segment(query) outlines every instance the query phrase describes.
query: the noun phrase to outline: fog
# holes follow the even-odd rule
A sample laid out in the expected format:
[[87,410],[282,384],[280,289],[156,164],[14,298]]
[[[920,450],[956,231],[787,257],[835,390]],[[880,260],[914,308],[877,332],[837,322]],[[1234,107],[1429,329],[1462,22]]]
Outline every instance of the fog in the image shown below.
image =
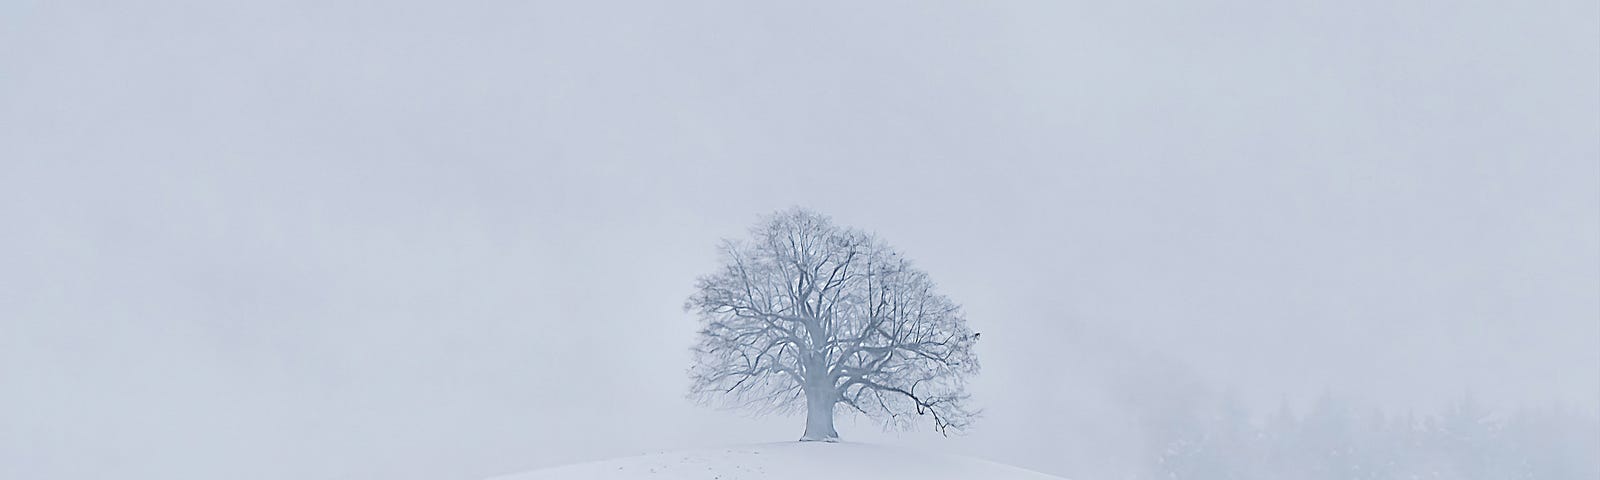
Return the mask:
[[1073,478],[1127,478],[1142,462],[1150,400],[1182,403],[1193,390],[1229,396],[1257,416],[1285,407],[1303,412],[1325,397],[1388,412],[1442,412],[1468,397],[1495,412],[1554,407],[1591,420],[1600,410],[1600,5],[1593,2],[1381,2],[839,3],[583,2],[16,2],[0,3],[0,478],[461,479],[644,452],[797,439],[801,421],[700,408],[684,396],[696,320],[682,309],[696,278],[716,268],[716,246],[774,210],[800,205],[877,234],[917,261],[966,310],[984,369],[970,389],[986,415],[965,435],[883,431],[871,421],[841,420],[844,439],[963,453]]

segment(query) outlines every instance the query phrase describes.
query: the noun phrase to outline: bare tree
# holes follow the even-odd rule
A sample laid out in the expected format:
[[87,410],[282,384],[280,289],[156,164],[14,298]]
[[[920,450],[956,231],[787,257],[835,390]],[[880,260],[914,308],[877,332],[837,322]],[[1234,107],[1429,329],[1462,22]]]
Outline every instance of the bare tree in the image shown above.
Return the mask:
[[931,416],[933,427],[942,433],[965,428],[974,417],[965,392],[965,379],[979,370],[972,348],[977,338],[967,327],[959,305],[937,292],[928,276],[875,236],[836,225],[826,216],[798,208],[773,214],[752,229],[747,241],[723,241],[721,269],[700,279],[684,308],[699,315],[702,326],[695,352],[691,394],[703,403],[754,411],[792,413],[804,405],[807,417],[803,440],[835,441],[834,414],[836,405],[902,429],[915,423],[911,414]]

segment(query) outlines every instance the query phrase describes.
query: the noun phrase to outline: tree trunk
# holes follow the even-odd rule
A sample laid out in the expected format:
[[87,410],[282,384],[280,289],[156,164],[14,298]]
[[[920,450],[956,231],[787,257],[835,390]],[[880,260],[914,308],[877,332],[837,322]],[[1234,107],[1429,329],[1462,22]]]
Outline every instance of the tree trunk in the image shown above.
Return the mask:
[[834,426],[834,408],[837,401],[837,395],[830,389],[816,387],[806,389],[807,409],[806,429],[800,441],[817,441],[834,442],[838,441],[838,435]]

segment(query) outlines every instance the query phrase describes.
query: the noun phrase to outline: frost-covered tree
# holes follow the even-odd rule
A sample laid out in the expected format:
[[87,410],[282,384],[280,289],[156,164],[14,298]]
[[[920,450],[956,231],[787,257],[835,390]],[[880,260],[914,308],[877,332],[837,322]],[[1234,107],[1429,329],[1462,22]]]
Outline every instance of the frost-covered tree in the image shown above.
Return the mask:
[[979,370],[972,348],[978,336],[967,328],[960,306],[937,292],[929,276],[875,236],[835,224],[825,215],[797,208],[770,215],[750,230],[750,239],[722,242],[720,269],[699,279],[684,309],[698,315],[702,326],[694,352],[691,395],[704,403],[756,412],[806,412],[806,428],[801,440],[836,441],[835,407],[884,421],[886,426],[905,428],[924,415],[941,434],[965,428],[974,417],[965,389],[966,378]]

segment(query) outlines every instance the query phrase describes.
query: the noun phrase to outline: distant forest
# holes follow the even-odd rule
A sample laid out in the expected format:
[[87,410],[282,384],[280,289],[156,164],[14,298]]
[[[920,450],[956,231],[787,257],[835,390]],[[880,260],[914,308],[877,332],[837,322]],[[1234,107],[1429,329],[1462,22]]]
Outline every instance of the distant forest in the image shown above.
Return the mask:
[[1358,480],[1395,479],[1600,480],[1600,420],[1564,407],[1532,408],[1501,412],[1486,408],[1466,397],[1443,411],[1420,414],[1408,412],[1394,413],[1352,405],[1332,395],[1325,395],[1301,415],[1286,405],[1267,415],[1254,414],[1226,397],[1175,402],[1159,408],[1148,408],[1142,421],[1147,441],[1146,467],[1137,479],[1257,479]]

